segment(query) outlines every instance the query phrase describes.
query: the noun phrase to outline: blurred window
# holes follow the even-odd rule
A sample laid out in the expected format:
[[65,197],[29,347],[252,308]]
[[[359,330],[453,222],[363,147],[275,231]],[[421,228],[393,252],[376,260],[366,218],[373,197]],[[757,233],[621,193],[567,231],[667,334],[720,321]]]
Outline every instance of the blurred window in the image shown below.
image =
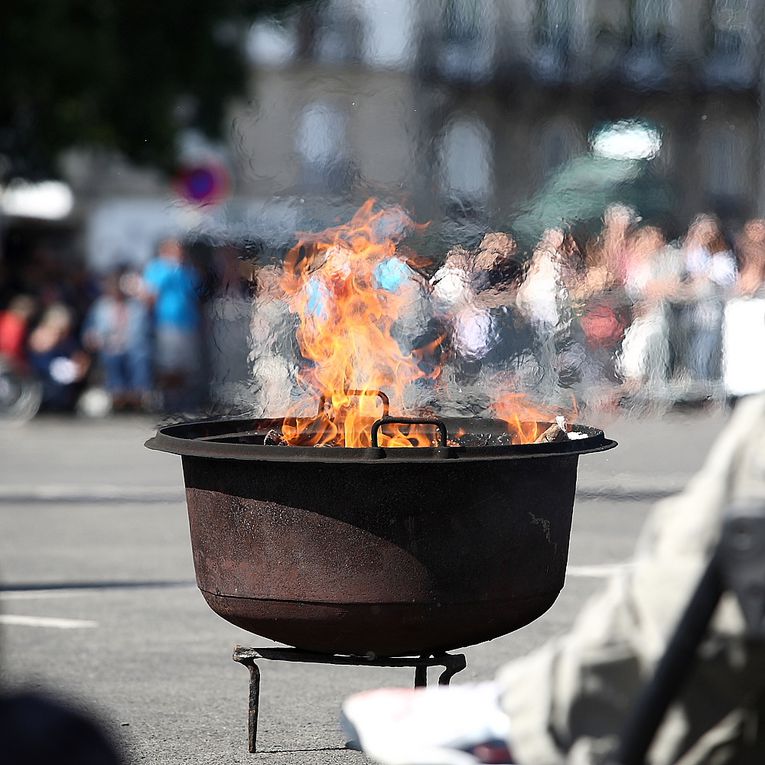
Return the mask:
[[405,69],[411,65],[414,53],[413,38],[415,30],[415,17],[414,0],[367,0],[359,7],[363,17],[363,56],[369,65]]
[[540,132],[537,153],[540,178],[544,179],[566,162],[581,148],[580,136],[574,124],[568,117],[560,116],[545,122]]
[[352,180],[348,172],[349,162],[346,137],[347,129],[345,114],[337,107],[326,102],[313,102],[305,106],[298,117],[296,135],[296,147],[302,160],[303,184],[309,189],[338,192],[345,191]]
[[541,44],[555,47],[560,50],[567,50],[570,36],[572,3],[567,0],[539,0],[536,22],[538,40]]
[[732,89],[754,87],[760,78],[760,31],[755,16],[755,7],[760,15],[762,8],[761,1],[755,5],[754,0],[710,0],[708,22],[708,55],[705,65],[705,76],[708,83],[713,86],[721,86]]
[[623,60],[623,70],[626,77],[641,89],[648,89],[665,85],[669,74],[666,66],[665,55],[669,50],[668,39],[670,35],[670,19],[674,0],[631,0],[629,7],[630,11],[630,49]]
[[334,63],[360,60],[363,47],[363,28],[356,4],[348,0],[328,0],[320,16],[319,27],[316,42],[316,56],[319,60]]
[[490,196],[492,181],[491,138],[484,122],[476,117],[458,117],[448,122],[441,138],[439,149],[442,178],[442,190],[446,195],[455,196],[463,200],[479,202],[486,200]]
[[438,68],[442,76],[459,81],[478,81],[490,75],[492,65],[495,4],[486,0],[446,0],[442,6],[442,26],[441,39],[437,54]]
[[296,40],[294,24],[280,24],[272,20],[255,22],[250,29],[246,43],[246,50],[251,62],[258,65],[275,67],[284,65],[290,62],[296,54]]
[[573,12],[579,4],[565,0],[539,0],[535,20],[535,35],[537,46],[532,57],[532,66],[537,79],[552,85],[566,81],[569,75],[569,52],[571,40],[571,29]]
[[711,30],[711,42],[713,51],[722,54],[736,57],[740,55],[744,46],[744,38],[750,15],[750,0],[713,0],[710,14]]
[[480,37],[481,29],[480,24],[481,10],[477,0],[446,0],[445,9],[445,41],[463,43],[477,41]]
[[632,0],[631,7],[632,36],[633,44],[640,47],[660,47],[667,34],[668,20],[668,15],[670,0]]
[[741,196],[750,185],[750,158],[755,148],[748,139],[748,131],[740,129],[733,122],[721,121],[716,124],[710,124],[703,134],[700,147],[701,158],[705,179],[705,189],[713,199],[720,201],[732,200]]

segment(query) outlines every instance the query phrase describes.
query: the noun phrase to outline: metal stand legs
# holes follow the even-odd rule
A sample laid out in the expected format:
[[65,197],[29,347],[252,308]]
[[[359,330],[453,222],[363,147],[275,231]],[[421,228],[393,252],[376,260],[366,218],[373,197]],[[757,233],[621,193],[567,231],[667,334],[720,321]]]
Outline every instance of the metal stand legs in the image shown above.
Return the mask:
[[260,689],[260,670],[258,666],[254,661],[252,657],[237,658],[235,653],[234,660],[238,661],[248,668],[250,676],[248,703],[248,748],[251,753],[256,752],[257,729],[258,721]]
[[358,656],[345,656],[307,652],[293,648],[253,648],[236,646],[233,653],[233,660],[247,667],[250,674],[248,709],[248,747],[250,754],[257,751],[257,730],[260,695],[260,669],[255,662],[260,659],[306,663],[317,663],[335,665],[381,667],[415,667],[414,687],[426,687],[428,680],[428,668],[436,666],[445,668],[438,678],[438,685],[448,685],[452,677],[466,667],[465,655],[444,653],[414,657],[388,658],[369,658]]

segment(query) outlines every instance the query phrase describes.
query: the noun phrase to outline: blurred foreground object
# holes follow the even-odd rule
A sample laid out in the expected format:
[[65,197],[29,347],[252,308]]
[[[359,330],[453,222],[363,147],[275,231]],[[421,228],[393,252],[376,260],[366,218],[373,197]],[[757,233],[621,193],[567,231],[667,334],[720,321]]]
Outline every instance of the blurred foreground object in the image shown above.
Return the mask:
[[[618,761],[626,765],[648,762],[652,765],[746,765],[765,762],[765,730],[760,723],[765,708],[765,651],[763,611],[762,530],[765,495],[765,395],[741,401],[700,472],[680,495],[658,502],[643,531],[632,561],[613,577],[604,591],[590,599],[569,633],[503,668],[497,679],[502,690],[500,704],[507,716],[508,745],[515,761],[524,765],[601,765]],[[385,763],[432,762],[404,755],[398,733],[430,736],[417,747],[431,755],[453,739],[452,732],[436,727],[408,729],[409,717],[422,703],[401,699],[402,690],[350,697],[344,708],[363,746],[365,735],[380,748],[369,752]],[[677,694],[644,761],[643,748],[653,736],[653,725],[662,720],[667,690]],[[400,695],[393,714],[381,715],[381,698],[390,694]],[[480,762],[465,751],[451,750],[453,757],[437,761],[455,763]],[[620,737],[628,718],[632,723],[619,751]],[[429,694],[446,697],[451,690],[429,689]],[[659,682],[644,688],[658,667]]]
[[[512,750],[521,763],[559,763],[567,756],[577,763],[599,763],[612,756],[621,731],[646,681],[650,677],[717,544],[728,508],[741,503],[765,503],[765,475],[761,456],[765,451],[765,396],[743,400],[700,471],[681,494],[658,503],[643,529],[633,560],[611,580],[605,591],[591,599],[568,634],[505,668],[498,677],[505,690],[504,706],[510,717]],[[763,643],[749,640],[740,606],[733,593],[725,593],[691,673],[658,733],[649,760],[653,765],[710,763],[765,762],[765,730],[750,727],[765,707],[765,652]]]
[[81,711],[75,710],[54,699],[35,692],[17,692],[0,696],[0,746],[4,765],[106,765],[120,765],[123,761],[114,744],[94,721]]

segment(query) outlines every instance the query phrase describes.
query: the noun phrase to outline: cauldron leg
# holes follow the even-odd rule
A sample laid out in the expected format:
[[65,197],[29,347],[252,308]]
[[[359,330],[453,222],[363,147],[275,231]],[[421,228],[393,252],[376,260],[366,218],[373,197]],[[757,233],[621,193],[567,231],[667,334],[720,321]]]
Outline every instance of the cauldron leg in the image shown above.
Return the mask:
[[453,676],[466,668],[466,660],[464,655],[458,655],[442,654],[434,658],[438,658],[442,661],[445,668],[438,680],[438,685],[449,685]]
[[441,665],[445,668],[438,679],[438,685],[449,685],[453,676],[466,668],[466,660],[464,655],[453,655],[445,653],[432,654],[432,660],[430,655],[421,655],[415,664],[415,688],[422,687],[427,687],[428,681],[427,671],[429,666],[436,666]]
[[420,663],[415,664],[415,677],[414,686],[415,688],[422,687],[426,687],[428,682],[428,677],[427,672],[428,666],[427,662],[429,658],[429,655],[422,655],[420,658]]
[[[248,736],[249,752],[254,753],[258,750],[256,746],[260,688],[260,670],[254,660],[258,659],[354,666],[407,667],[415,667],[415,688],[428,686],[428,666],[443,666],[444,670],[437,681],[441,685],[448,685],[452,677],[466,667],[466,658],[463,654],[455,655],[446,653],[424,654],[417,657],[397,657],[376,659],[364,657],[314,653],[288,647],[266,648],[248,648],[236,645],[232,659],[248,668],[250,675],[248,710]],[[359,748],[352,743],[349,743],[347,748]]]
[[258,665],[251,659],[245,663],[250,672],[249,700],[248,711],[248,746],[250,754],[257,751],[256,747],[258,716],[259,712],[260,672]]
[[256,753],[257,731],[259,708],[260,680],[260,671],[258,666],[255,662],[253,656],[247,654],[247,649],[240,649],[238,646],[234,653],[234,660],[242,664],[248,668],[250,676],[248,703],[248,749],[250,753]]

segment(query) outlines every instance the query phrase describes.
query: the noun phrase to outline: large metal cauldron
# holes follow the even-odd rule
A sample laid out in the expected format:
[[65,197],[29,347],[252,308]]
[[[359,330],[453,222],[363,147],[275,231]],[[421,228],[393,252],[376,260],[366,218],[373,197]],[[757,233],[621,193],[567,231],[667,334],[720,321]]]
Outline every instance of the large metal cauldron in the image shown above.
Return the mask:
[[[520,446],[405,448],[318,448],[263,445],[264,434],[278,422],[273,420],[220,420],[163,427],[146,446],[182,456],[197,584],[211,608],[223,618],[251,632],[301,649],[333,653],[386,656],[432,653],[477,643],[508,633],[536,619],[552,605],[564,583],[579,455],[615,447],[601,431],[577,426],[588,437],[563,443]],[[445,419],[448,432],[503,433],[505,424],[495,420]]]

